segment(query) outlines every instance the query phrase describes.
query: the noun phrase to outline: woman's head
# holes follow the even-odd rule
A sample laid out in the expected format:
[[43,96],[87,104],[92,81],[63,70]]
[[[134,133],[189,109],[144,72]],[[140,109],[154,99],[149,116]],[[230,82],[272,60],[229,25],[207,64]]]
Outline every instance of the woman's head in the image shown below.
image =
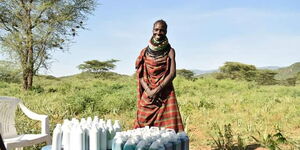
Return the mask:
[[153,25],[153,36],[154,40],[159,41],[163,40],[167,33],[167,24],[164,20],[160,19],[162,20],[157,20]]

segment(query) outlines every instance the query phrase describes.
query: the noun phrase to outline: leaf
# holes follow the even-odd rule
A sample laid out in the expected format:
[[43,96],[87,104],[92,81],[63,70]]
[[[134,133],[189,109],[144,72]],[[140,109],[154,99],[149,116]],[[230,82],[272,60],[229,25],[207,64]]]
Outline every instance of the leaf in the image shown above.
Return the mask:
[[272,136],[278,137],[282,137],[284,136],[280,133],[282,132],[279,132],[275,134]]
[[262,142],[253,136],[251,136],[256,142],[260,143]]
[[280,143],[287,143],[287,139],[284,137],[279,137],[276,141]]

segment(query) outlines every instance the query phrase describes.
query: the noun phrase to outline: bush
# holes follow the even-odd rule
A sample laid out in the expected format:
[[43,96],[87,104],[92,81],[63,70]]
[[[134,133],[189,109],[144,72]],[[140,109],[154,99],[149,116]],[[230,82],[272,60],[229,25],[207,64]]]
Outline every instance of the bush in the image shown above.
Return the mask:
[[[272,85],[277,84],[277,81],[275,80],[275,76],[277,73],[277,72],[270,70],[257,70],[255,66],[254,65],[250,65],[244,64],[237,62],[226,62],[224,66],[220,67],[220,71],[222,72],[214,74],[214,77],[217,79],[225,79],[227,78],[236,80],[253,81],[254,81],[261,85]],[[287,81],[287,84],[295,84],[295,82],[294,80],[291,80]]]
[[258,70],[257,73],[255,80],[258,84],[263,85],[273,85],[277,83],[278,82],[274,79],[276,78],[274,78],[277,73],[271,70]]
[[186,79],[190,80],[194,80],[194,72],[191,71],[186,69],[180,69],[176,71],[176,74],[179,76],[181,76],[185,78]]
[[258,137],[251,136],[256,142],[262,146],[267,148],[271,150],[291,149],[299,149],[298,145],[293,141],[289,139],[289,138],[284,135],[280,129],[276,129],[276,132],[269,133],[265,133],[263,134],[259,132],[258,133]]
[[[218,125],[214,125],[214,130],[216,130],[216,137],[212,137],[213,139],[214,145],[215,143],[215,148],[219,150],[244,150],[246,149],[246,145],[245,147],[243,140],[240,135],[237,135],[237,139],[235,141],[234,136],[234,134],[231,127],[231,124],[225,124],[224,127],[224,133]],[[236,141],[238,142],[235,142]]]
[[299,73],[294,76],[295,77],[288,78],[284,80],[280,80],[277,82],[281,85],[289,86],[293,86],[300,85],[300,71]]
[[237,62],[227,62],[223,65],[225,66],[220,67],[220,71],[226,75],[231,79],[235,79],[251,81],[254,80],[256,68],[254,65],[250,65],[244,64]]
[[300,72],[298,73],[297,73],[296,77],[296,81],[295,85],[300,85]]
[[20,82],[21,76],[21,72],[19,68],[15,65],[14,64],[14,63],[6,61],[0,61],[0,81],[9,82],[17,83]]

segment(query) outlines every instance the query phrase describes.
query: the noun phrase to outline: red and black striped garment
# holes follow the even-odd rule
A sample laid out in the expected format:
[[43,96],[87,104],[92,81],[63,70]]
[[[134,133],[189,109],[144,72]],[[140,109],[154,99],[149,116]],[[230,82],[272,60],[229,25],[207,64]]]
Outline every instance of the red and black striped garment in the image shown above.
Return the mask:
[[184,129],[176,98],[173,85],[174,84],[170,83],[163,88],[161,92],[159,92],[155,99],[150,99],[147,95],[138,78],[142,78],[148,85],[151,90],[159,86],[160,84],[170,72],[170,68],[171,60],[168,54],[162,57],[154,58],[146,54],[146,48],[141,51],[141,52],[137,59],[136,64],[138,84],[138,90],[137,113],[137,117],[135,121],[134,128],[138,128],[146,126],[153,126],[169,128],[173,129],[177,132],[183,131]]

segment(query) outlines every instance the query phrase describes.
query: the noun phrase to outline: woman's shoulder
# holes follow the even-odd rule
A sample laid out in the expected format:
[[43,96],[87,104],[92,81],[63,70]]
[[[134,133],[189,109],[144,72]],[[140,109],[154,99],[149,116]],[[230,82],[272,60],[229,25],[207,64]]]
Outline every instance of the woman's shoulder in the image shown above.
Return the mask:
[[169,57],[174,58],[175,56],[175,49],[171,47],[169,53]]
[[139,57],[143,57],[145,54],[146,48],[144,48],[140,50],[138,57],[139,60],[139,58],[142,59]]
[[147,47],[144,48],[140,50],[140,55],[144,55],[147,49]]

